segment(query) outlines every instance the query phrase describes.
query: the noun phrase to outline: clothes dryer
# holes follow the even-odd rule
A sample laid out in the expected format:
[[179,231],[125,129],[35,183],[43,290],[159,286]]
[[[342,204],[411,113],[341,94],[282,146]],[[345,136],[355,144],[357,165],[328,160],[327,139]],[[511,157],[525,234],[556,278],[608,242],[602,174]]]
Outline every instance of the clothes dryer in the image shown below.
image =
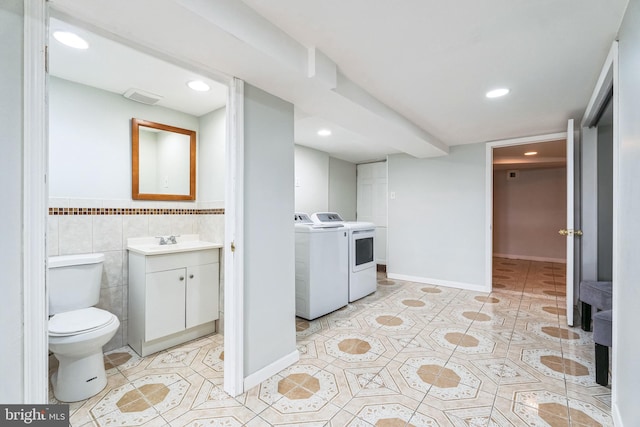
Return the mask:
[[338,213],[332,212],[319,212],[312,214],[311,219],[317,224],[322,224],[326,225],[335,224],[343,224],[348,230],[349,243],[348,256],[349,280],[349,302],[355,301],[376,291],[377,287],[376,267],[374,250],[375,244],[375,224],[370,222],[357,222],[344,221]]
[[315,224],[306,213],[296,213],[294,217],[295,229],[296,316],[312,320],[336,310],[348,304],[348,286],[349,282],[348,255],[348,229],[342,224]]

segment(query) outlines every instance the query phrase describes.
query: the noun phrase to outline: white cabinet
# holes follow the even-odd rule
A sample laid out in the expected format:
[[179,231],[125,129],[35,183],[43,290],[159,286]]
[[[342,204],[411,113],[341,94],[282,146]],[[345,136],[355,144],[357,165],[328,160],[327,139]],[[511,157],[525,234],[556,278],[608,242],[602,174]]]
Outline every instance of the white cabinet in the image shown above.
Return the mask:
[[154,255],[144,255],[129,251],[129,297],[128,320],[128,344],[142,356],[215,332],[215,322],[219,317],[219,248],[175,253]]

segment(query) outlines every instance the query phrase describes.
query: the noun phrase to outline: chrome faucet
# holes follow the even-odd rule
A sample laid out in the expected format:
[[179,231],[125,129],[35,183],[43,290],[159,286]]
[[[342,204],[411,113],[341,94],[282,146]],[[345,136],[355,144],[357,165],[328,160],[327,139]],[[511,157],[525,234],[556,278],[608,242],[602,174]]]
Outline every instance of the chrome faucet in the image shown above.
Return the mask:
[[168,236],[157,236],[155,237],[160,239],[159,244],[160,245],[177,244],[176,236],[177,237],[179,237],[179,235],[177,236],[172,235]]

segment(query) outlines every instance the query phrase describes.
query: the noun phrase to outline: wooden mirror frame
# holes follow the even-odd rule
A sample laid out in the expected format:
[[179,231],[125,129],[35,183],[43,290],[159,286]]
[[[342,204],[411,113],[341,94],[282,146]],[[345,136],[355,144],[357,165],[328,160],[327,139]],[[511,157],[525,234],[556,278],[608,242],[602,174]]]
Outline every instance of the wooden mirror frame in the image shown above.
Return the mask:
[[[132,118],[132,196],[133,200],[195,200],[196,192],[196,132],[194,131],[162,124],[140,119]],[[164,194],[140,193],[139,146],[139,127],[141,126],[186,135],[190,137],[190,190],[189,194]]]

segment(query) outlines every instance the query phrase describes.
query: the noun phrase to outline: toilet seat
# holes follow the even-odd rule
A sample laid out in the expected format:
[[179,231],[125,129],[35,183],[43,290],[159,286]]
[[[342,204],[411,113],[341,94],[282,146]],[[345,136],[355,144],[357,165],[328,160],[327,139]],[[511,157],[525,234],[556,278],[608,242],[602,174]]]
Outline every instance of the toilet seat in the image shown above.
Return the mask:
[[50,336],[71,336],[89,332],[102,328],[114,322],[118,318],[110,312],[93,307],[59,313],[50,318],[48,324],[48,332]]

